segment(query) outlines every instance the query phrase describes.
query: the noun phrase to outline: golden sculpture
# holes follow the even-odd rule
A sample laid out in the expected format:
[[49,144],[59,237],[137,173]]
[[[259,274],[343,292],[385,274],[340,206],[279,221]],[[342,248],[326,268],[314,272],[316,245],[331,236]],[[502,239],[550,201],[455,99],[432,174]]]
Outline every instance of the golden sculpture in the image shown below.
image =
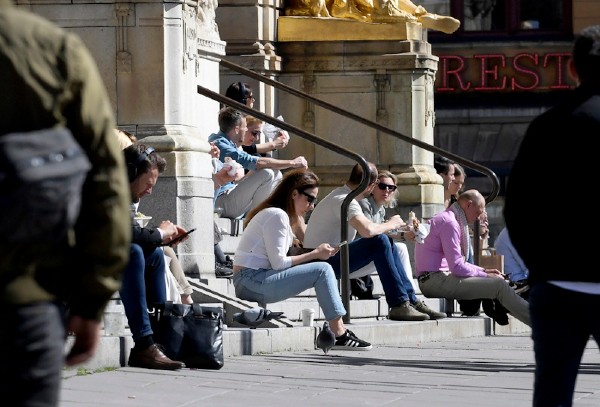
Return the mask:
[[444,16],[428,12],[424,7],[415,5],[411,0],[286,0],[285,15],[291,16],[328,17],[350,19],[363,22],[382,23],[419,22],[423,27],[451,34],[459,28],[460,21],[450,16]]

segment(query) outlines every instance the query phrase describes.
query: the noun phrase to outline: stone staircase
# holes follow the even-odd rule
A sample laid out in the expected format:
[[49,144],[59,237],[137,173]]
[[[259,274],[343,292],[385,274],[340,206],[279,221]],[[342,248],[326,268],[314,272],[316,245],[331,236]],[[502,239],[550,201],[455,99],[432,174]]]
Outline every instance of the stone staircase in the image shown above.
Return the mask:
[[[231,279],[211,279],[202,281],[190,277],[193,292],[192,297],[196,303],[223,306],[225,316],[224,345],[225,357],[295,350],[315,350],[314,341],[322,325],[323,317],[313,289],[307,290],[295,297],[282,302],[266,305],[271,311],[284,311],[285,318],[267,322],[256,329],[249,329],[233,321],[232,314],[260,305],[259,304],[237,299]],[[360,337],[378,346],[400,346],[412,343],[446,340],[456,338],[491,335],[499,333],[518,333],[529,332],[529,327],[511,317],[509,326],[498,326],[488,317],[461,317],[453,313],[453,317],[435,321],[409,322],[387,320],[387,306],[379,277],[374,273],[374,294],[381,297],[371,300],[350,300],[351,323],[347,325]],[[117,324],[104,331],[98,352],[92,360],[80,367],[87,369],[100,369],[126,366],[130,350],[133,344],[122,306],[117,295],[107,306],[105,318],[114,321],[117,316]],[[225,232],[221,247],[226,254],[233,255],[243,229],[242,223],[220,218],[216,221]],[[455,302],[448,302],[444,299],[426,298],[420,294],[415,280],[414,285],[419,298],[431,308],[443,312],[452,313],[458,309]],[[301,311],[306,308],[315,309],[315,326],[302,326]]]

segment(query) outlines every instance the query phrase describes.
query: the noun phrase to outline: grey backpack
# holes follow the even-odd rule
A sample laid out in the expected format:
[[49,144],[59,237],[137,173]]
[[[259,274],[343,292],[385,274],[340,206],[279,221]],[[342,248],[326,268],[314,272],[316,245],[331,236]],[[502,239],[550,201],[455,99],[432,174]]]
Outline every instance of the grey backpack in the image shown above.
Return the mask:
[[37,131],[0,135],[0,244],[48,241],[58,241],[74,226],[80,211],[82,187],[91,166],[86,154],[67,128],[52,128]]

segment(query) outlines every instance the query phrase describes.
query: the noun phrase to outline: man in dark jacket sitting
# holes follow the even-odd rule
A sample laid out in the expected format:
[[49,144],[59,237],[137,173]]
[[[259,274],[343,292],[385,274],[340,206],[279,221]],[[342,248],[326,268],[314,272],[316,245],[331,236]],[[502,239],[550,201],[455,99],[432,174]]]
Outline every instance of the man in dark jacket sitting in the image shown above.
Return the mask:
[[158,228],[141,227],[134,218],[141,197],[151,194],[160,173],[164,172],[167,162],[155,152],[153,148],[142,144],[135,144],[124,149],[132,200],[132,242],[129,262],[125,270],[120,294],[135,344],[128,361],[129,366],[156,369],[176,370],[184,367],[184,363],[172,360],[165,356],[154,342],[149,315],[147,309],[156,304],[164,304],[166,300],[165,267],[164,254],[160,246],[170,242],[181,234],[185,233],[184,229],[167,220],[161,222]]

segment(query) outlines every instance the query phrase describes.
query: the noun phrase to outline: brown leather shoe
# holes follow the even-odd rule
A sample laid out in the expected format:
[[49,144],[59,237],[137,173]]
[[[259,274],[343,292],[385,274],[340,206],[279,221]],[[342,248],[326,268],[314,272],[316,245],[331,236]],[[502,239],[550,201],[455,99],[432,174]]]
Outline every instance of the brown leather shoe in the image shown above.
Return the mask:
[[185,363],[178,361],[174,361],[168,358],[161,350],[157,344],[154,344],[143,350],[136,350],[135,348],[131,349],[128,365],[132,367],[138,367],[151,369],[170,370],[177,370],[185,367]]

